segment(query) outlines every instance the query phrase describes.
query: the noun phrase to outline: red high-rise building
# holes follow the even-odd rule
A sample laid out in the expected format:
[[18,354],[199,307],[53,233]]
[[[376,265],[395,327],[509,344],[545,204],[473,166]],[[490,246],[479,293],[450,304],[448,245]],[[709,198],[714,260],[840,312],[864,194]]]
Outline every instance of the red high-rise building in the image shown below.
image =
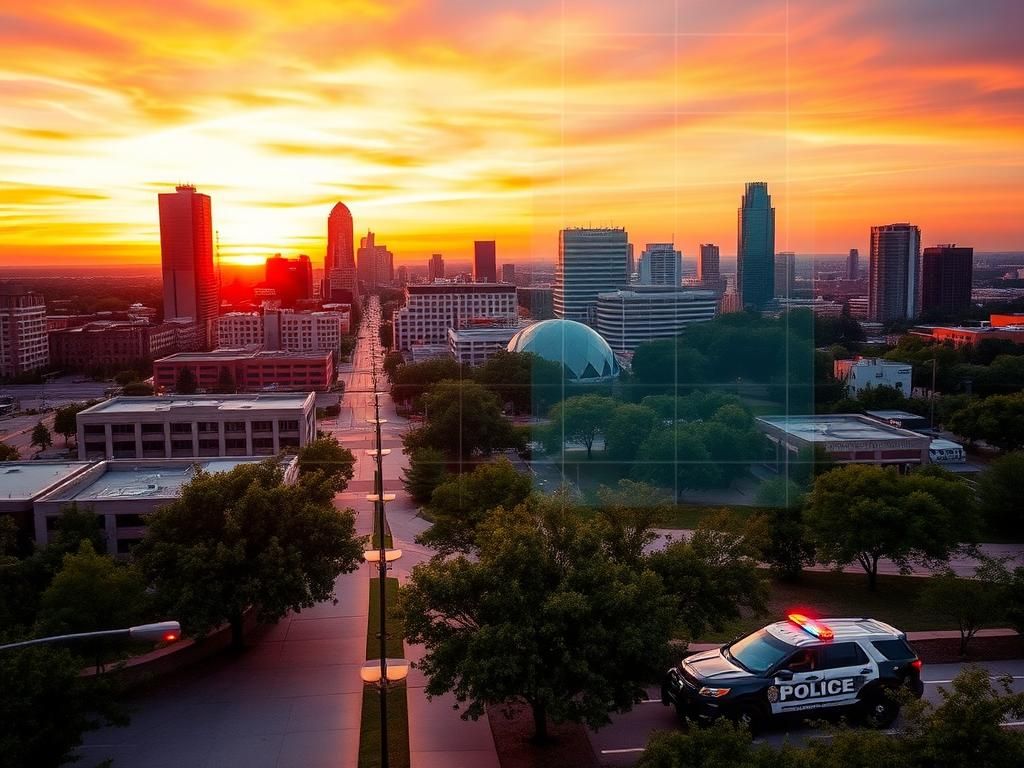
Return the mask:
[[973,273],[973,247],[958,247],[952,243],[924,248],[922,256],[922,282],[921,305],[922,311],[932,317],[941,316],[954,317],[964,313],[970,308]]
[[293,259],[283,257],[279,253],[265,260],[265,286],[274,289],[277,296],[284,306],[294,306],[297,301],[312,298],[313,294],[312,275],[312,267],[308,255],[301,254]]
[[478,283],[497,283],[496,256],[496,241],[474,241],[474,264],[473,273],[474,281]]
[[327,247],[324,265],[324,275],[322,296],[326,300],[352,303],[358,295],[358,286],[356,274],[353,221],[351,213],[344,203],[338,202],[334,207],[328,217],[328,226]]
[[212,345],[214,324],[217,317],[219,304],[219,288],[213,258],[211,203],[209,195],[197,193],[193,185],[178,185],[174,193],[162,193],[158,196],[165,319],[190,318],[201,327],[206,349]]

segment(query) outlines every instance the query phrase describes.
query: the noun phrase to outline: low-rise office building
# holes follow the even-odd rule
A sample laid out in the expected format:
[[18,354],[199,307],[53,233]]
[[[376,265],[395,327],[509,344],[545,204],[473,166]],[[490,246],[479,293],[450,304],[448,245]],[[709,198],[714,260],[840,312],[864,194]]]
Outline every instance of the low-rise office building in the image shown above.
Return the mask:
[[238,395],[151,397],[115,397],[83,411],[77,415],[77,444],[80,459],[143,459],[275,455],[284,450],[299,448],[316,438],[315,395],[311,393],[263,393],[251,396]]
[[293,352],[337,351],[342,336],[350,330],[350,317],[347,313],[332,311],[298,312],[290,310],[266,310],[262,312],[233,312],[220,316],[217,321],[218,335],[218,347],[236,349],[255,345],[267,350],[281,350]]
[[36,500],[69,479],[82,473],[91,465],[87,462],[77,461],[33,461],[0,462],[0,514],[12,517],[21,532],[28,534],[33,530],[33,511]]
[[202,341],[201,327],[189,321],[171,321],[155,325],[137,322],[100,320],[73,327],[49,331],[49,342],[51,362],[71,370],[85,371],[99,369],[124,369],[173,353],[200,349]]
[[[46,545],[64,506],[73,504],[99,515],[103,520],[108,549],[111,554],[125,554],[143,537],[145,530],[145,517],[179,497],[183,487],[201,471],[211,473],[230,471],[239,465],[258,462],[266,457],[248,457],[228,459],[222,458],[210,460],[102,461],[83,466],[87,468],[68,477],[35,500],[33,507],[35,538],[40,545]],[[289,456],[282,460],[285,483],[294,482],[298,477],[297,457]]]
[[847,394],[852,397],[864,390],[872,387],[885,386],[897,389],[909,397],[912,389],[912,364],[885,360],[878,358],[863,358],[859,357],[854,359],[834,361],[834,377],[846,385]]
[[330,351],[306,352],[266,351],[255,349],[222,349],[207,352],[181,353],[162,358],[154,362],[153,369],[154,386],[158,392],[173,391],[183,369],[189,369],[195,377],[198,389],[208,391],[217,389],[226,369],[235,388],[241,392],[256,392],[272,390],[297,391],[329,391],[335,380],[334,353]]
[[878,465],[915,466],[929,463],[929,448],[932,441],[931,437],[887,424],[860,414],[821,414],[790,416],[766,416],[755,419],[757,426],[775,447],[775,464],[780,470],[803,449],[823,448],[834,462],[842,464],[857,463]]
[[408,285],[405,290],[405,305],[394,314],[394,349],[405,351],[419,345],[447,345],[449,328],[461,329],[472,326],[479,321],[515,325],[518,316],[516,286],[491,283],[433,283],[425,285]]
[[500,351],[505,351],[511,339],[523,326],[516,326],[455,329],[448,329],[448,349],[450,354],[457,362],[474,366],[481,365]]
[[677,337],[689,324],[710,321],[718,314],[719,296],[714,291],[670,286],[637,286],[598,294],[596,308],[596,329],[616,353],[632,352],[643,343],[654,340]]

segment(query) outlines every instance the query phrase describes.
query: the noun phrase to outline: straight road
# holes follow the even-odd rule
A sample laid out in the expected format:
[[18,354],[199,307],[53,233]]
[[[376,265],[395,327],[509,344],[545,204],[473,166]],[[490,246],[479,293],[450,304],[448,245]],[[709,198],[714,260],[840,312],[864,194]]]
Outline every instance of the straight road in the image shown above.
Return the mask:
[[[652,734],[656,731],[676,729],[680,727],[673,708],[662,706],[660,699],[660,687],[650,687],[646,701],[636,705],[631,712],[614,716],[611,724],[599,730],[590,732],[591,741],[600,763],[605,766],[631,766],[635,764]],[[821,736],[820,730],[789,720],[770,725],[757,741],[779,746],[786,741],[797,744]],[[925,665],[923,672],[925,684],[924,699],[936,704],[942,701],[940,688],[949,686],[953,678],[964,668],[963,664]],[[1013,677],[1013,691],[1024,691],[1024,660],[990,662],[984,665],[994,677],[1008,674]],[[1012,723],[1014,727],[1024,726],[1024,723]]]

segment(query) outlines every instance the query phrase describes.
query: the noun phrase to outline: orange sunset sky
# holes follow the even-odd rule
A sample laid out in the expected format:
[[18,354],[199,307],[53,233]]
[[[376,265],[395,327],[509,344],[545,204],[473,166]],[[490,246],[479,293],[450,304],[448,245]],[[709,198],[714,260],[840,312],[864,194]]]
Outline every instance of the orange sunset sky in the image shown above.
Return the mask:
[[0,0],[0,265],[141,263],[159,260],[156,194],[186,180],[210,195],[223,256],[242,263],[274,252],[310,254],[321,265],[327,212],[340,199],[354,211],[356,234],[371,227],[402,261],[421,261],[436,250],[455,260],[469,256],[473,239],[497,239],[499,260],[555,259],[559,227],[588,224],[625,226],[636,244],[673,239],[690,258],[700,242],[720,242],[723,254],[735,253],[736,210],[745,180],[768,180],[778,213],[777,249],[809,253],[866,252],[870,225],[908,220],[921,225],[924,243],[956,242],[983,250],[1024,250],[1024,49],[1022,0],[633,0],[247,0],[238,3],[209,0]]

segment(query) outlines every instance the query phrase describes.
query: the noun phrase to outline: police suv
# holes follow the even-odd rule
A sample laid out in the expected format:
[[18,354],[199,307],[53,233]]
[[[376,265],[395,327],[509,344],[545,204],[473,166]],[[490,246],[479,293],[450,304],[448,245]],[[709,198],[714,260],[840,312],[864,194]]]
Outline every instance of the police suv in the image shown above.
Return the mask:
[[675,706],[680,717],[700,722],[724,716],[746,724],[754,731],[772,716],[835,708],[850,708],[863,715],[872,726],[886,727],[896,719],[900,703],[888,692],[906,687],[919,699],[923,692],[920,659],[906,641],[906,634],[887,624],[870,618],[810,619],[800,614],[790,614],[785,621],[776,622],[715,650],[693,654],[668,671],[662,685],[662,704]]

